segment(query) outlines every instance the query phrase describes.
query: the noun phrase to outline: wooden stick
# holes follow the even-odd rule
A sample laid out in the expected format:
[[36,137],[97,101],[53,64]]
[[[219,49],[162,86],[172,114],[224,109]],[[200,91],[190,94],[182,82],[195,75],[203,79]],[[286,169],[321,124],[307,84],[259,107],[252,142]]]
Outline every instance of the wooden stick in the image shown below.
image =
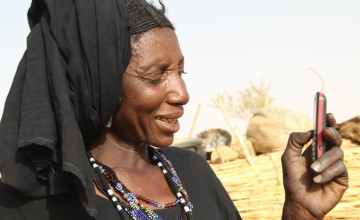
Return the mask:
[[201,103],[199,103],[197,107],[197,110],[194,118],[192,124],[189,134],[189,137],[191,137],[196,123],[198,117],[201,107]]
[[245,154],[246,159],[250,165],[251,166],[255,165],[250,154],[248,151],[242,138],[238,132],[232,124],[229,117],[227,112],[225,108],[223,100],[221,96],[218,96],[218,101],[221,107],[223,113],[226,120],[226,121],[234,133],[235,135],[238,139],[241,147],[242,147],[243,151]]

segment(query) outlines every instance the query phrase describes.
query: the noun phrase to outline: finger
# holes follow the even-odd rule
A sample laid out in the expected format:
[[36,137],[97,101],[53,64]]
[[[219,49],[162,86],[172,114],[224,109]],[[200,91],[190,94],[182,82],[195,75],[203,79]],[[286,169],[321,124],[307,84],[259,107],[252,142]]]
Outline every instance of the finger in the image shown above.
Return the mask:
[[337,177],[343,177],[347,176],[347,170],[345,165],[342,160],[338,160],[337,162],[333,164],[325,170],[320,174],[315,176],[313,179],[314,182],[321,184],[326,183],[332,180]]
[[306,132],[294,132],[290,134],[286,148],[284,152],[283,157],[287,158],[289,157],[300,156],[302,151],[303,146],[310,141],[313,135],[313,131],[310,131]]
[[302,154],[302,156],[307,157],[311,157],[312,151],[311,149],[314,143],[313,141],[304,151]]
[[328,127],[324,130],[323,134],[325,138],[329,144],[329,147],[333,146],[337,146],[340,147],[342,143],[342,138],[338,131],[333,127]]
[[313,162],[312,158],[312,154],[313,154],[312,148],[315,143],[313,141],[304,151],[301,155],[305,157],[307,166],[310,167],[311,163]]
[[332,113],[327,113],[326,117],[326,121],[327,127],[335,127],[336,125],[336,120]]
[[321,173],[328,169],[329,167],[334,166],[332,165],[338,162],[336,161],[343,161],[344,154],[342,150],[338,147],[334,147],[332,148],[326,152],[319,158],[313,163],[310,166],[313,171],[317,173]]

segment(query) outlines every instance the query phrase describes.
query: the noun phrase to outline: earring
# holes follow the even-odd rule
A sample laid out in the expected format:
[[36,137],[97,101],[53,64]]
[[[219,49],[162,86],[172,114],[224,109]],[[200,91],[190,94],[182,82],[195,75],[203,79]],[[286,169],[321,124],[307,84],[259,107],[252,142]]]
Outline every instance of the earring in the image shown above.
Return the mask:
[[112,124],[112,115],[109,120],[105,126],[105,127],[110,128],[111,128]]

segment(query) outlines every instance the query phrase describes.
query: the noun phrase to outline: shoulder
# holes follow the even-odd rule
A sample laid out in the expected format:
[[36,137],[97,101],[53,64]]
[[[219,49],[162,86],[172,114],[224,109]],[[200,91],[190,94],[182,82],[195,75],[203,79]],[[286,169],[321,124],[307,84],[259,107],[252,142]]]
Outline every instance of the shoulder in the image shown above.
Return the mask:
[[173,166],[180,176],[184,176],[183,178],[191,177],[194,178],[208,176],[212,178],[215,176],[211,168],[206,160],[197,153],[193,151],[177,147],[168,147],[160,150],[167,158],[171,162]]
[[185,160],[183,159],[194,161],[192,162],[207,163],[199,154],[194,151],[185,149],[179,147],[169,146],[169,147],[161,149],[160,151],[164,153],[170,160],[173,159],[178,159]]
[[173,165],[185,188],[194,207],[193,211],[194,219],[241,219],[237,210],[228,194],[218,178],[206,160],[194,151],[184,149],[176,147],[170,147],[159,150],[164,153],[167,158]]
[[185,149],[179,147],[169,146],[171,147],[164,148],[160,150],[171,162],[175,168],[188,170],[191,169],[193,173],[197,171],[202,172],[211,172],[211,169],[207,161],[200,155],[194,151]]

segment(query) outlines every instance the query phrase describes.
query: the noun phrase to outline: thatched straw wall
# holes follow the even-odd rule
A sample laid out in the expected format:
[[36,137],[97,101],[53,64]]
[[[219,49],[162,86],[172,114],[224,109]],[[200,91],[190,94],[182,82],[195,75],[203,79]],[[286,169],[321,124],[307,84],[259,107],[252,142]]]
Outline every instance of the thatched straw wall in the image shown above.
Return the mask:
[[[243,219],[281,219],[282,208],[284,200],[284,192],[282,182],[281,156],[283,152],[275,152],[268,154],[254,157],[255,166],[250,167],[245,159],[240,159],[227,163],[214,165],[210,164],[230,195],[241,215]],[[345,162],[349,171],[350,181],[350,186],[344,195],[340,203],[327,215],[325,219],[360,219],[360,146],[353,144],[345,139],[342,148],[345,154]]]

